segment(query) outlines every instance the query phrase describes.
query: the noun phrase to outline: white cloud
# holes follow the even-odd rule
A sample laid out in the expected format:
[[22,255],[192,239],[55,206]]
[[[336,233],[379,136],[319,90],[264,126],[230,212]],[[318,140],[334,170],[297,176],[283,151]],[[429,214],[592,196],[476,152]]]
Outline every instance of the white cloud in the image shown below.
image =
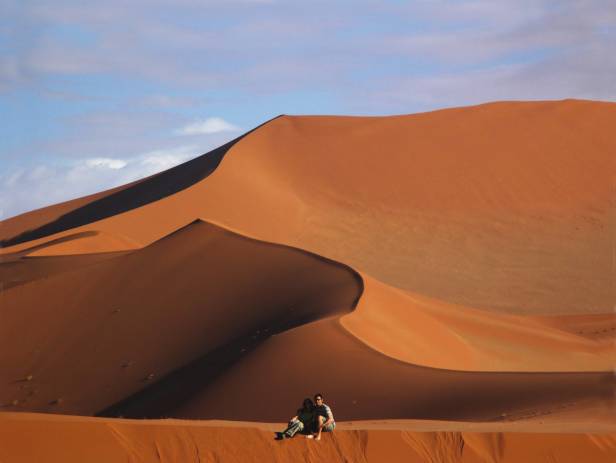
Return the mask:
[[197,151],[197,147],[194,145],[187,145],[169,149],[151,151],[140,156],[139,164],[146,167],[146,168],[155,170],[156,172],[167,169],[186,161],[194,156]]
[[3,187],[6,188],[12,188],[16,186],[21,178],[22,178],[24,173],[24,169],[20,169],[8,175],[3,176]]
[[96,168],[100,167],[105,168],[117,170],[126,167],[127,162],[121,159],[101,158],[91,158],[85,160],[85,165],[88,167]]
[[200,154],[196,145],[184,145],[176,147],[146,152],[126,159],[98,158],[85,158],[67,164],[50,166],[45,164],[40,164],[27,170],[22,168],[14,171],[0,174],[0,218],[9,217],[34,209],[83,196],[132,182],[178,165]]
[[222,132],[235,131],[241,130],[238,127],[218,117],[211,117],[203,120],[194,122],[179,129],[174,132],[178,135],[190,135],[213,134]]

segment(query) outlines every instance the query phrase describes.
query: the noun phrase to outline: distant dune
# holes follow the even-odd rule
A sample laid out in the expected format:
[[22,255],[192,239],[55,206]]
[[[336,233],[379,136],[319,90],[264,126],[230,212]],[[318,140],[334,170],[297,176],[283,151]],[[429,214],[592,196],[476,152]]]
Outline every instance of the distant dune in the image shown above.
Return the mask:
[[[167,171],[115,189],[27,213],[0,222],[1,313],[0,402],[3,411],[158,418],[165,417],[283,422],[303,398],[322,390],[339,420],[462,420],[467,422],[518,423],[517,433],[541,417],[554,423],[550,433],[595,416],[594,422],[613,433],[616,387],[616,275],[613,258],[616,240],[616,104],[574,100],[544,102],[508,102],[389,117],[280,116],[220,148]],[[579,438],[579,449],[595,448],[614,456],[613,434],[605,442]],[[434,446],[434,442],[396,434],[394,446]],[[39,418],[16,422],[13,414],[4,414],[0,425],[5,427],[38,425]],[[516,461],[506,454],[459,461]],[[507,434],[505,443],[522,448],[525,441]],[[347,432],[340,442],[364,439]],[[58,432],[66,432],[65,422],[58,418]]]

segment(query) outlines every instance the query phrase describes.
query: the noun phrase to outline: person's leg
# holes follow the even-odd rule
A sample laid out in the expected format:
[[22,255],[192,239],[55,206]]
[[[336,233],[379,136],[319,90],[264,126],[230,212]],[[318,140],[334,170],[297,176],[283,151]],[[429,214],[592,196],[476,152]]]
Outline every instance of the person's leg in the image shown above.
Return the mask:
[[284,431],[275,433],[278,440],[283,439],[287,437],[292,437],[293,433],[292,434],[292,430],[295,425],[295,421],[289,421],[287,427]]
[[299,421],[294,421],[288,428],[285,432],[288,437],[292,437],[298,432],[303,430],[304,426],[302,422],[298,420]]
[[316,424],[317,426],[317,432],[315,438],[316,440],[320,440],[324,421],[325,421],[325,418],[323,416],[319,415],[317,418]]
[[335,428],[335,422],[332,422],[328,424],[323,426],[322,431],[325,432],[333,432],[333,431]]

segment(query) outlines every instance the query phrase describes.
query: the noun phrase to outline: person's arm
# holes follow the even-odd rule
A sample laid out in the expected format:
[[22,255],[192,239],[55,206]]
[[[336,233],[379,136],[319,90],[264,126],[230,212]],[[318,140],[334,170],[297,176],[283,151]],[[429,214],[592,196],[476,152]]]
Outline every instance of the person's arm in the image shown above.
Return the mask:
[[334,419],[333,414],[330,407],[328,405],[327,410],[328,419],[324,422],[324,426],[334,422]]

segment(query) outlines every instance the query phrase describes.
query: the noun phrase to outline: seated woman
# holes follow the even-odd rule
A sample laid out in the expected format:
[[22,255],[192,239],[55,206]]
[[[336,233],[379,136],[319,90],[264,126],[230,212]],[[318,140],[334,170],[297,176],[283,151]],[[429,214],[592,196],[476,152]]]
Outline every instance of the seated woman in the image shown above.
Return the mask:
[[276,440],[281,440],[293,437],[298,432],[304,431],[309,433],[312,432],[312,425],[315,419],[314,410],[314,404],[310,398],[304,399],[302,408],[297,410],[297,415],[291,418],[286,429],[282,432],[276,432]]

